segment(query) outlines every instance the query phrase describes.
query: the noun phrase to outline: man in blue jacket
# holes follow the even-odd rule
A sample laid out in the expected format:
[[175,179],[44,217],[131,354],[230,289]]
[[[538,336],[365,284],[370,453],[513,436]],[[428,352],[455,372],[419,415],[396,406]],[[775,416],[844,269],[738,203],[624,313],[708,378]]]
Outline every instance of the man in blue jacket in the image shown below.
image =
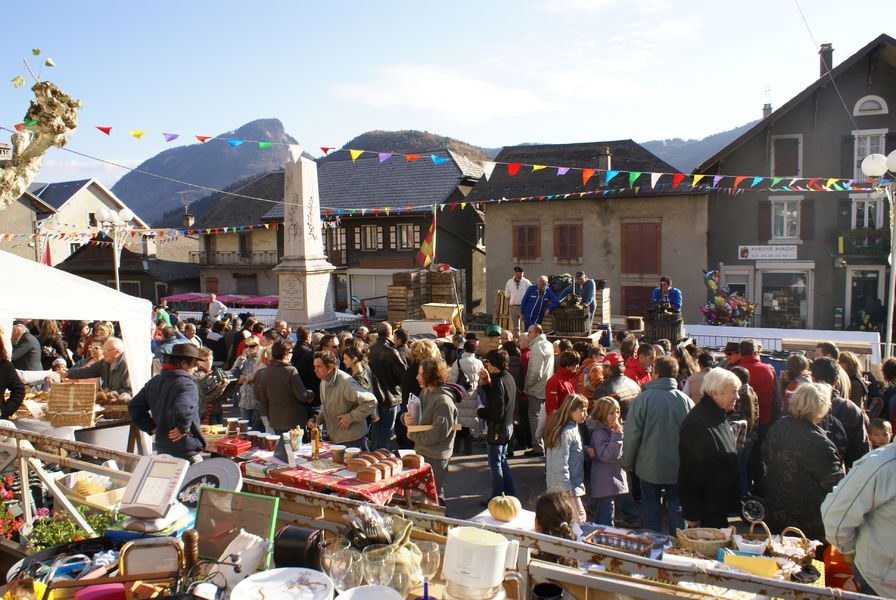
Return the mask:
[[681,291],[677,288],[672,287],[671,280],[667,275],[660,278],[660,286],[654,289],[651,298],[652,303],[656,306],[661,305],[665,305],[677,312],[681,312],[682,302],[682,296]]
[[567,295],[572,294],[580,296],[582,304],[588,307],[590,315],[589,322],[593,322],[593,318],[596,310],[596,285],[594,280],[589,279],[584,272],[580,271],[575,273],[575,280],[560,293],[558,300],[563,300]]
[[542,275],[538,279],[535,284],[531,285],[526,292],[521,302],[520,310],[527,330],[532,324],[541,324],[546,313],[550,313],[558,305],[559,301],[551,289],[547,287],[548,280],[546,276]]

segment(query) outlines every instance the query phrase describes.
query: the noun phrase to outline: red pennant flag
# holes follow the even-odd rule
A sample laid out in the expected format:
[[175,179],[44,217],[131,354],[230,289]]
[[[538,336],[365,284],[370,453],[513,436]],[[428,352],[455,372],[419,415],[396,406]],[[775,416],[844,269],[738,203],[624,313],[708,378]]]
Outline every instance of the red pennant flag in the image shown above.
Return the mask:
[[521,163],[508,163],[507,166],[508,174],[511,176],[515,176],[519,171],[521,167]]
[[201,143],[205,143],[207,140],[211,138],[211,136],[209,136],[195,135],[196,139]]
[[679,173],[677,173],[673,175],[672,183],[672,187],[673,189],[677,187],[684,179],[686,175]]
[[15,130],[20,132],[24,130],[26,126],[25,125],[24,123],[17,123],[19,124],[15,124],[14,126]]
[[107,135],[110,135],[112,127],[98,126],[96,126],[97,129]]
[[324,153],[326,156],[332,149],[333,151],[333,147],[320,147],[320,148]]
[[744,176],[737,176],[735,179],[733,187],[736,190],[741,182],[745,180],[748,177]]
[[582,185],[586,184],[589,179],[594,175],[596,169],[586,168],[582,170]]
[[421,155],[417,154],[407,154],[405,159],[409,162],[415,161],[421,158]]
[[808,188],[823,189],[817,185],[820,178],[813,178],[808,181],[807,186]]

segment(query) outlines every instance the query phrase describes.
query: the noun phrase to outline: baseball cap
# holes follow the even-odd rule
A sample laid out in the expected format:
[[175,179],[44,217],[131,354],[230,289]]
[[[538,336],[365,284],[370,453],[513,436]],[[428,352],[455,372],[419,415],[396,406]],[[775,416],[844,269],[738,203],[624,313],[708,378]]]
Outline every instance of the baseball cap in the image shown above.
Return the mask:
[[610,352],[602,358],[598,363],[602,365],[616,366],[624,364],[624,361],[621,355],[617,352]]
[[524,273],[524,269],[523,268],[519,266],[515,266],[514,268],[514,272]]
[[575,273],[575,277],[576,279],[580,279],[584,277],[585,275],[586,274],[582,271],[579,271]]

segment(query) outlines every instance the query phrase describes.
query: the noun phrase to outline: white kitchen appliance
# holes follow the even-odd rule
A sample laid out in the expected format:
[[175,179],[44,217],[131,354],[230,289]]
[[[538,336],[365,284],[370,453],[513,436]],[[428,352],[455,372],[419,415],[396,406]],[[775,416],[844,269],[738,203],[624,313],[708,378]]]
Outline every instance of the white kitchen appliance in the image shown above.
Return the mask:
[[518,572],[506,570],[515,568],[517,560],[519,545],[517,541],[509,541],[501,535],[490,531],[472,527],[455,527],[448,532],[442,573],[446,581],[445,600],[502,600],[506,598],[502,585],[506,579],[514,579],[517,583],[517,589],[522,590],[522,579]]
[[188,511],[176,498],[182,484],[190,463],[185,460],[167,455],[143,456],[138,463],[128,483],[118,510],[122,513],[131,517],[122,524],[125,529],[148,532],[161,531],[177,520],[185,516]]

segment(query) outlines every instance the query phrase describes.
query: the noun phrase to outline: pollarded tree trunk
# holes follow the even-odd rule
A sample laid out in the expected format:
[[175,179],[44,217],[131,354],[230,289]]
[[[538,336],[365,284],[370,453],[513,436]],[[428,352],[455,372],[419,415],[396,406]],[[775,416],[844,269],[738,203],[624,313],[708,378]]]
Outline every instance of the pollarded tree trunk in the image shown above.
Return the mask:
[[0,211],[20,197],[27,189],[40,169],[43,157],[50,147],[64,147],[68,140],[68,136],[77,126],[78,103],[53,84],[45,81],[36,84],[31,88],[35,95],[25,116],[26,122],[37,121],[11,136],[13,159],[0,169]]

